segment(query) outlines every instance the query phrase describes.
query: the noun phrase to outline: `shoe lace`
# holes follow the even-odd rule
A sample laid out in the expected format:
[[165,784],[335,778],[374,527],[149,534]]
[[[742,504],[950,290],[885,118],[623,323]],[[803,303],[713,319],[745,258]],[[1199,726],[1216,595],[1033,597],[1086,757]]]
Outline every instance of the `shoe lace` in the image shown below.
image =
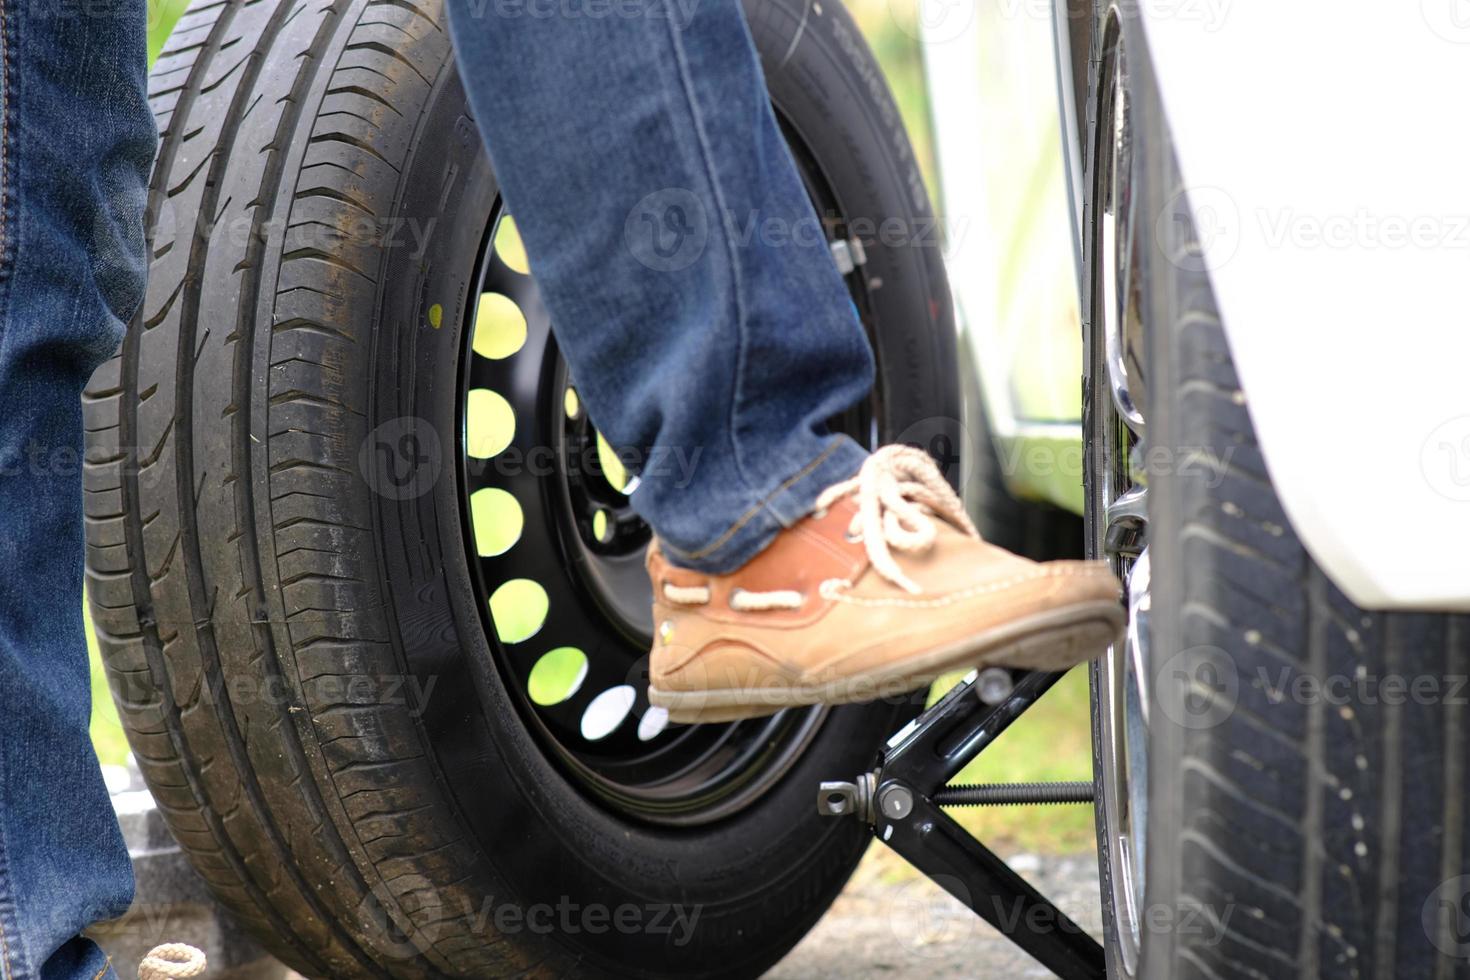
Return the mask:
[[154,947],[139,964],[138,973],[139,980],[186,980],[202,975],[208,963],[203,951],[184,943],[170,943]]
[[[870,563],[883,578],[912,594],[920,594],[921,588],[903,573],[891,551],[916,552],[930,547],[938,532],[931,515],[944,519],[972,538],[980,538],[962,503],[928,454],[914,447],[897,445],[882,447],[867,458],[856,476],[826,488],[815,502],[819,514],[845,496],[856,495],[859,507],[847,531],[850,538],[863,541]],[[730,606],[740,612],[800,608],[805,598],[796,590],[756,591],[737,589],[729,597]],[[702,605],[710,602],[711,592],[707,586],[679,586],[663,583],[665,599],[680,605]]]
[[920,587],[904,574],[892,552],[920,552],[930,547],[938,534],[933,517],[938,516],[972,538],[980,538],[961,501],[927,453],[912,446],[894,445],[880,448],[866,460],[856,476],[827,488],[815,502],[819,512],[846,496],[856,495],[858,509],[849,528],[849,537],[861,538],[873,569],[886,580],[912,594],[921,593]]

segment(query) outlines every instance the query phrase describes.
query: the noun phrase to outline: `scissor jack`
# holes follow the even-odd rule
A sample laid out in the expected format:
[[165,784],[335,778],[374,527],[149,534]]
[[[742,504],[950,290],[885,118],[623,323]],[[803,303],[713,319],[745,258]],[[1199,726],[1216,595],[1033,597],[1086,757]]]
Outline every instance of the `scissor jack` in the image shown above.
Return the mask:
[[819,790],[818,809],[823,815],[856,817],[867,823],[877,838],[1062,978],[1100,978],[1106,975],[1103,947],[941,809],[947,806],[1000,805],[1092,802],[1094,785],[1087,782],[966,786],[946,785],[1063,675],[1054,673],[1017,673],[990,667],[968,677],[888,741],[876,769],[850,782],[823,782]]

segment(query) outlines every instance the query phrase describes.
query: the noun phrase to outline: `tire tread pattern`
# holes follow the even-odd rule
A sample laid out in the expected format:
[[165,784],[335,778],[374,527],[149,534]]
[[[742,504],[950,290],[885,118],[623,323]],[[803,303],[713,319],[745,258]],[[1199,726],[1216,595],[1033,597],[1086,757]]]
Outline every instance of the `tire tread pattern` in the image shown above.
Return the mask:
[[[150,99],[162,137],[150,199],[152,256],[148,292],[118,355],[98,370],[85,393],[88,593],[108,675],[136,757],[170,827],[216,896],[293,968],[313,976],[484,976],[535,966],[471,917],[450,881],[466,879],[480,858],[431,798],[437,777],[393,700],[400,677],[370,529],[360,526],[365,482],[356,475],[356,448],[365,439],[366,410],[332,382],[371,354],[361,310],[376,308],[378,264],[371,249],[339,231],[373,212],[360,202],[394,200],[412,121],[450,56],[439,4],[387,0],[217,0],[190,6],[161,53],[150,79]],[[306,143],[297,181],[288,184],[287,155]],[[271,248],[282,250],[274,284],[265,272]],[[259,688],[240,687],[241,677],[260,677]]]
[[[1421,911],[1441,882],[1470,872],[1465,855],[1465,679],[1470,673],[1470,635],[1465,616],[1365,612],[1333,585],[1297,539],[1269,479],[1217,309],[1192,228],[1164,244],[1176,275],[1171,338],[1176,376],[1166,410],[1173,413],[1178,447],[1201,447],[1223,466],[1209,479],[1178,480],[1182,593],[1179,646],[1224,650],[1238,671],[1235,703],[1220,725],[1186,733],[1179,773],[1182,820],[1176,845],[1182,907],[1230,911],[1218,943],[1213,928],[1177,938],[1173,977],[1434,977],[1464,974],[1466,964],[1441,956],[1422,924]],[[1429,679],[1439,686],[1431,704],[1385,693],[1381,679]],[[1170,196],[1187,193],[1173,167]],[[1452,947],[1464,938],[1445,933],[1438,942]]]

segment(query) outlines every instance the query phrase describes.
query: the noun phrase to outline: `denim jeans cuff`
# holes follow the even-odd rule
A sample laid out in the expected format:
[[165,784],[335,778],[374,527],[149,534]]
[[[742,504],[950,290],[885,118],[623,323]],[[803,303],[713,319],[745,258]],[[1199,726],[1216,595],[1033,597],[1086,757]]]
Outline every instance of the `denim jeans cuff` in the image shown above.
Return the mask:
[[661,541],[661,549],[675,565],[713,574],[727,574],[740,568],[766,547],[781,530],[794,524],[812,512],[817,498],[827,487],[854,476],[869,453],[846,435],[830,436],[825,447],[817,456],[754,504],[749,511],[714,540],[711,545],[696,552],[684,552]]

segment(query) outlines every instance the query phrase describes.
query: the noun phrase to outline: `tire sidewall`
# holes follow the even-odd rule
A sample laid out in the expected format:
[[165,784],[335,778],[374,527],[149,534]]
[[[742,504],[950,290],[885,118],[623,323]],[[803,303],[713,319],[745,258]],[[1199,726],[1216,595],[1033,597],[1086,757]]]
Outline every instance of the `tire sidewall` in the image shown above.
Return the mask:
[[[1150,693],[1148,816],[1144,891],[1138,911],[1143,923],[1136,976],[1167,978],[1177,974],[1186,926],[1213,911],[1191,892],[1180,858],[1181,836],[1187,811],[1182,775],[1186,750],[1216,736],[1208,728],[1181,722],[1192,714],[1185,702],[1190,690],[1179,678],[1197,678],[1212,649],[1189,645],[1180,621],[1187,597],[1201,593],[1184,556],[1185,499],[1200,497],[1201,467],[1175,466],[1149,473],[1147,544],[1151,563],[1148,662]],[[1132,225],[1141,245],[1132,253],[1145,285],[1141,314],[1149,328],[1145,337],[1149,453],[1161,449],[1175,459],[1186,459],[1194,407],[1181,393],[1182,373],[1175,339],[1182,315],[1212,295],[1208,271],[1170,260],[1195,248],[1189,222],[1154,220],[1176,208],[1183,186],[1163,110],[1154,69],[1138,10],[1119,3],[1119,42],[1127,51],[1132,171],[1129,180],[1136,217]],[[1098,828],[1104,921],[1109,975],[1127,976],[1116,942],[1107,854],[1112,835],[1099,808]],[[1095,720],[1100,706],[1094,686],[1094,757],[1100,779],[1105,777],[1100,730]],[[1107,385],[1100,358],[1089,358],[1090,385]],[[1095,44],[1105,43],[1104,25],[1111,3],[1102,3]],[[1100,49],[1092,63],[1103,63]],[[1089,116],[1100,126],[1101,113]]]

